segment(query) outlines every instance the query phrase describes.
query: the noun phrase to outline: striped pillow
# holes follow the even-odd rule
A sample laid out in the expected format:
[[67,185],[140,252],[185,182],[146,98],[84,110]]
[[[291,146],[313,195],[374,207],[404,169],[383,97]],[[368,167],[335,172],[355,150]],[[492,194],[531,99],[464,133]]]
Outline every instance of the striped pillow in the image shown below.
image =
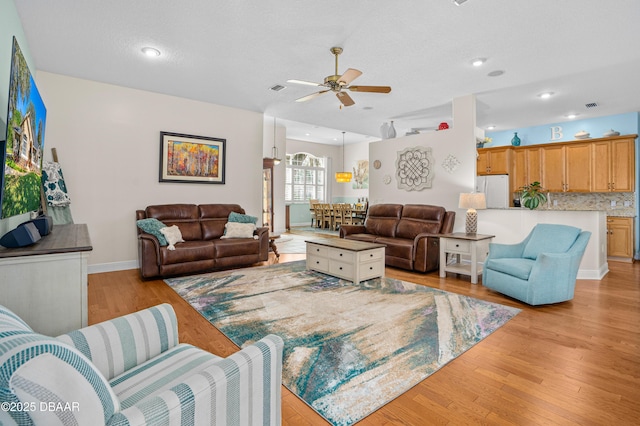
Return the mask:
[[36,424],[93,424],[107,422],[120,408],[119,402],[106,379],[85,356],[75,349],[53,338],[22,330],[9,330],[0,320],[0,402],[15,403],[23,407],[29,407],[28,411],[8,411],[0,410],[0,424],[10,424],[14,423],[27,425]]

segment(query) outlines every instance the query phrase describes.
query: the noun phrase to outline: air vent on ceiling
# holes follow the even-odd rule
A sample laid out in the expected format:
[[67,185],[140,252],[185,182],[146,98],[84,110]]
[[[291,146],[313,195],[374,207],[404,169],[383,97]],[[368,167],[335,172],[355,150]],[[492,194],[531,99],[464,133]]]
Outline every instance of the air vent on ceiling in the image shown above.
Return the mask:
[[287,87],[277,84],[271,87],[270,86],[270,90],[275,91],[277,92],[282,90],[286,88]]
[[591,103],[586,103],[585,106],[587,108],[593,108],[598,106],[597,102],[589,102]]

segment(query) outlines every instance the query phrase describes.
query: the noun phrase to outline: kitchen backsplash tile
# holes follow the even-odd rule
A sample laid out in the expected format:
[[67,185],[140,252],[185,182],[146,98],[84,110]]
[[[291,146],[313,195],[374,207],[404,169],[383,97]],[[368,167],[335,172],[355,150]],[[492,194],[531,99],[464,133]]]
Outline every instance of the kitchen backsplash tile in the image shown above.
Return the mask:
[[636,216],[635,192],[627,193],[550,193],[548,203],[538,208],[553,210],[601,210],[606,211],[608,216]]

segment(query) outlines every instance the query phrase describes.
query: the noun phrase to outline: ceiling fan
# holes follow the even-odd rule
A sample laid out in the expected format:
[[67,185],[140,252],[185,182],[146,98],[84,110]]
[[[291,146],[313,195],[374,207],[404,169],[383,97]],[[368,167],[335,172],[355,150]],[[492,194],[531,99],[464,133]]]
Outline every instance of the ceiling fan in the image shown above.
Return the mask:
[[296,100],[296,102],[304,102],[315,98],[330,91],[335,92],[342,105],[349,106],[356,104],[345,90],[357,92],[389,93],[392,87],[386,86],[352,86],[349,84],[363,73],[356,69],[350,68],[342,75],[338,75],[338,57],[344,50],[340,47],[333,47],[329,50],[335,55],[335,74],[325,77],[323,84],[301,80],[286,80],[289,83],[308,85],[327,88],[320,91],[303,97]]

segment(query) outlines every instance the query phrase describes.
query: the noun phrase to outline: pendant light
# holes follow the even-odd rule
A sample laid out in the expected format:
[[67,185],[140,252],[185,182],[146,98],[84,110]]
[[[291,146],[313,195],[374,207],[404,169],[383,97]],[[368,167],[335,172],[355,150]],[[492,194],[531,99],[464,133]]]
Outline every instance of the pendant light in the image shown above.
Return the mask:
[[274,133],[273,140],[272,157],[274,165],[278,165],[281,161],[281,160],[278,156],[278,150],[276,146],[276,117],[274,117]]
[[[347,183],[351,181],[352,177],[352,172],[343,171],[341,172],[336,172],[335,175],[336,182],[341,183]],[[345,133],[343,130],[342,135],[343,133],[342,152],[342,159],[343,165],[342,163],[342,168],[344,171],[344,147]]]

